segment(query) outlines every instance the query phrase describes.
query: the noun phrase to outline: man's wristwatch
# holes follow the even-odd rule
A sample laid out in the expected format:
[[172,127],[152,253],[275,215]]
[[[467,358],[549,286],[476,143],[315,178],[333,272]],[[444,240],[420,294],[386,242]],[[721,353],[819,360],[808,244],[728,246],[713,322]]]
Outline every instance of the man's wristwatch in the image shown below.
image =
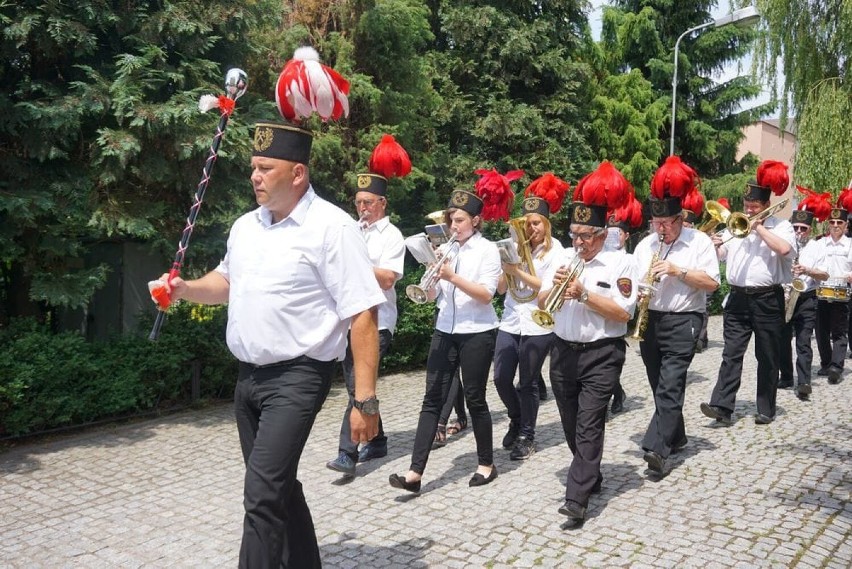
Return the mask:
[[374,396],[372,396],[362,401],[354,400],[352,405],[362,413],[366,415],[377,415],[379,412],[379,400]]
[[583,290],[581,294],[577,299],[579,303],[586,303],[589,297],[589,294],[587,290]]
[[686,277],[688,271],[689,270],[685,268],[681,268],[679,275],[679,280],[684,281]]

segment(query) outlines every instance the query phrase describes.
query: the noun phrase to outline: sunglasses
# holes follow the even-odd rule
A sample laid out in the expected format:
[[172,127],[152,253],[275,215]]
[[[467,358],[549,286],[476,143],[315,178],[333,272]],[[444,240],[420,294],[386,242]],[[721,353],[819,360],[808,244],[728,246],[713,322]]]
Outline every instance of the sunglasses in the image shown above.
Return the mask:
[[841,225],[847,222],[844,221],[842,220],[830,220],[829,223],[831,225]]

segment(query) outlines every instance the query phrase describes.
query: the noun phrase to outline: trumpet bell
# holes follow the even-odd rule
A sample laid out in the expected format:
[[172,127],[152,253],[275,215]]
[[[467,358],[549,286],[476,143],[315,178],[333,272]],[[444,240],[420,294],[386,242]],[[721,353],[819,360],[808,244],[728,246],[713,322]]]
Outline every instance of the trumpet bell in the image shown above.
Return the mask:
[[552,329],[555,323],[553,316],[549,312],[539,309],[533,310],[533,312],[531,317],[536,324],[546,329]]
[[747,236],[750,231],[750,225],[751,221],[749,217],[743,213],[739,212],[735,212],[730,214],[726,223],[727,228],[734,237],[741,238]]
[[717,201],[713,200],[708,200],[705,205],[705,210],[710,217],[711,218],[704,222],[698,227],[698,230],[707,233],[712,233],[718,225],[726,223],[731,214],[730,211]]
[[444,218],[445,210],[438,210],[425,215],[425,217],[431,220],[435,225],[443,223]]
[[406,296],[413,302],[417,304],[424,304],[428,301],[428,297],[427,293],[424,289],[417,285],[411,284],[406,287]]

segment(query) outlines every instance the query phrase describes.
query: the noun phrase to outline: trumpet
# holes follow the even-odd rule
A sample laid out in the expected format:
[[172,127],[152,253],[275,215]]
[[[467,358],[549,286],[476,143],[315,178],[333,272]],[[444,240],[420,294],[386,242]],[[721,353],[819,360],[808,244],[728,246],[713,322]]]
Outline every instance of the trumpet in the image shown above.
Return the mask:
[[552,288],[545,301],[543,309],[537,309],[533,311],[532,316],[533,321],[540,326],[547,329],[552,329],[555,323],[554,314],[561,309],[564,303],[564,293],[568,286],[581,275],[584,269],[584,261],[576,254],[567,266],[568,274],[558,285]]
[[443,253],[440,259],[436,257],[436,261],[428,268],[422,277],[418,285],[411,284],[406,287],[406,295],[409,299],[417,304],[425,304],[428,300],[428,292],[436,286],[439,280],[439,274],[442,267],[445,263],[454,261],[459,251],[460,247],[457,240],[457,235],[454,233],[448,241],[442,247]]
[[[745,214],[740,212],[731,212],[716,202],[711,200],[704,206],[715,222],[716,216],[718,216],[719,222],[715,224],[724,223],[731,236],[724,240],[723,243],[733,238],[745,238],[750,234],[752,222],[764,220],[785,207],[789,203],[789,199],[785,199],[766,209],[751,216]],[[705,222],[701,227],[706,227],[709,222]],[[710,209],[711,204],[715,204],[713,208],[715,212]],[[721,231],[714,234],[719,235]]]

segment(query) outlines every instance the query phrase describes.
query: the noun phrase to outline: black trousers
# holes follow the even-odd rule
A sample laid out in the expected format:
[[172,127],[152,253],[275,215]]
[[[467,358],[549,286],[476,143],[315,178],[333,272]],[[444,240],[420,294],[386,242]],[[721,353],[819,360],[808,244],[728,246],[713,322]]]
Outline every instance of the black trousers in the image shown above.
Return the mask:
[[670,455],[671,448],[686,439],[685,426],[682,413],[685,395],[687,373],[695,352],[695,345],[700,333],[704,314],[699,312],[681,313],[669,313],[650,311],[648,325],[644,338],[640,345],[640,349],[655,402],[655,410],[642,442],[643,450],[656,452],[665,459]]
[[550,365],[550,376],[552,389],[558,408],[565,437],[573,456],[567,477],[565,498],[586,507],[592,490],[599,477],[603,450],[607,404],[620,376],[626,357],[626,342],[620,338],[615,338],[594,347],[579,349],[558,337],[554,336]]
[[796,355],[795,360],[795,370],[799,385],[810,384],[813,353],[811,342],[816,321],[817,301],[814,290],[799,295],[793,315],[789,323],[784,326],[781,342],[780,383],[792,384],[794,374],[792,340],[795,336]]
[[439,418],[439,424],[445,426],[448,424],[450,415],[455,407],[457,419],[466,423],[467,419],[464,397],[464,393],[461,387],[461,375],[458,368],[452,380],[445,402],[442,407]]
[[329,392],[335,362],[321,362],[303,357],[288,364],[259,368],[241,362],[235,393],[235,414],[246,471],[244,485],[244,503],[245,513],[239,564],[240,568],[322,567],[312,519],[297,474],[298,463],[316,416]]
[[816,328],[816,336],[821,368],[835,367],[840,370],[844,369],[848,340],[847,334],[848,330],[849,306],[848,302],[831,302],[823,300],[818,300],[817,305]]
[[470,334],[448,334],[437,330],[433,333],[427,364],[426,387],[416,432],[410,470],[422,475],[426,466],[438,423],[440,411],[447,396],[457,368],[461,366],[461,382],[472,424],[477,448],[478,464],[490,467],[493,463],[493,437],[491,416],[485,396],[489,372],[495,345],[496,329]]
[[[538,381],[543,363],[549,352],[552,344],[553,334],[526,336],[506,332],[501,330],[497,334],[494,362],[494,382],[498,393],[507,410],[510,421],[520,426],[519,434],[531,440],[534,439],[538,411],[540,402]],[[516,390],[514,383],[516,370],[519,372],[519,385]]]
[[[358,444],[352,441],[351,434],[350,417],[355,394],[354,369],[354,362],[351,350],[351,341],[349,341],[343,365],[344,380],[349,397],[348,403],[342,421],[339,439],[339,451],[348,455],[353,461],[357,462],[358,454]],[[386,329],[381,329],[379,333],[379,355],[380,361],[389,348],[392,338],[392,333]],[[387,440],[383,428],[383,424],[380,416],[377,436],[370,441],[371,443],[386,444]]]
[[724,345],[721,364],[716,385],[713,390],[710,403],[732,413],[735,407],[736,394],[740,386],[744,356],[753,333],[755,338],[755,355],[758,363],[757,374],[756,406],[758,413],[771,417],[775,417],[777,387],[779,371],[781,331],[784,325],[784,294],[780,285],[764,292],[749,294],[732,289],[724,310]]

